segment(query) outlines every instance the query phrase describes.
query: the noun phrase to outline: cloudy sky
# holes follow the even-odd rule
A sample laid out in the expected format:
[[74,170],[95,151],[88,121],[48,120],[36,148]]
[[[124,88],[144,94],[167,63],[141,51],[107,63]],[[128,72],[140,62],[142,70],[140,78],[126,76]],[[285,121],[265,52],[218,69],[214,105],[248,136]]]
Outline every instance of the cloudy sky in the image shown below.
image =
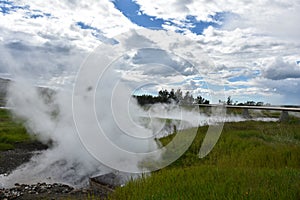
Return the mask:
[[[44,84],[56,86],[72,85],[79,67],[89,53],[103,43],[114,44],[114,37],[133,29],[144,28],[173,31],[193,40],[198,44],[214,63],[210,76],[215,76],[211,80],[220,80],[208,84],[225,88],[225,96],[230,96],[235,100],[242,102],[249,100],[260,101],[276,104],[300,104],[300,88],[300,0],[259,0],[255,1],[193,0],[150,1],[144,0],[84,0],[45,0],[41,1],[7,0],[0,0],[0,77],[6,77],[23,76],[33,80],[38,84]],[[195,78],[179,82],[178,87],[192,91],[195,96],[204,92],[218,93],[214,87],[206,87],[202,80]],[[151,52],[139,52],[135,56],[144,59],[143,64],[156,54]],[[143,74],[144,79],[151,79],[152,73],[155,68],[147,68]],[[160,74],[169,73],[168,70],[159,69]],[[167,59],[163,62],[175,62]],[[182,71],[189,72],[187,68]]]

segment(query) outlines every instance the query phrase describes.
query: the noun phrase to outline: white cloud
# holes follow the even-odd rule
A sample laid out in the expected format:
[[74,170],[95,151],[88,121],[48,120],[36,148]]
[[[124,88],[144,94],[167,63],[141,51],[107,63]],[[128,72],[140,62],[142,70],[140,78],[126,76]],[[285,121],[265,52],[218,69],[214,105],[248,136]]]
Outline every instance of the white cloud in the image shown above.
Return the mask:
[[[238,88],[237,92],[247,94],[248,92],[239,86],[246,86],[258,91],[265,91],[267,83],[263,88],[255,77],[260,76],[272,78],[270,65],[276,57],[282,57],[284,62],[292,63],[299,59],[299,52],[300,46],[298,29],[299,25],[299,12],[296,12],[300,4],[297,0],[288,1],[280,0],[274,1],[270,0],[258,1],[221,1],[189,0],[182,1],[172,0],[167,2],[159,1],[152,2],[136,0],[141,7],[142,12],[155,17],[166,19],[178,25],[176,27],[169,22],[162,26],[169,30],[183,30],[186,35],[196,41],[194,47],[202,47],[214,64],[206,63],[201,64],[200,72],[210,84],[222,86],[223,82],[227,86]],[[109,1],[49,1],[34,1],[28,2],[20,0],[17,5],[29,5],[31,10],[41,10],[31,12],[36,14],[51,13],[48,17],[28,18],[27,10],[18,10],[6,15],[0,15],[0,44],[1,52],[0,73],[23,69],[21,73],[32,70],[36,75],[40,74],[52,84],[56,81],[61,84],[71,81],[75,74],[68,73],[78,68],[86,55],[98,45],[108,37],[112,37],[137,26],[131,23],[119,10],[115,9],[113,3]],[[187,22],[186,17],[192,15],[198,20],[213,21],[210,15],[214,15],[218,12],[226,12],[235,14],[227,14],[222,29],[218,29],[211,27],[207,28],[202,35],[196,35],[187,29],[191,24]],[[295,77],[297,66],[285,65],[288,67],[275,69],[273,77]],[[149,68],[147,73],[132,74],[131,80],[140,79],[151,81],[153,74]],[[94,30],[88,29],[82,29],[75,23],[82,22],[87,25],[100,30],[98,38],[92,35]],[[231,83],[228,79],[243,75],[249,79]],[[179,68],[185,65],[178,65],[177,71],[193,74],[192,68]],[[176,81],[176,77],[172,77],[166,81]],[[27,48],[27,51],[21,51],[20,48]],[[65,73],[57,73],[60,69]],[[275,94],[270,87],[269,92]],[[291,84],[293,80],[287,79]],[[162,75],[167,71],[161,71]],[[14,59],[14,63],[10,62]]]
[[215,20],[211,17],[217,13],[224,12],[235,14],[236,15],[228,15],[224,24],[227,29],[243,28],[252,27],[256,28],[261,32],[284,37],[297,39],[299,35],[299,21],[300,15],[298,11],[300,7],[300,2],[296,0],[287,1],[283,0],[243,1],[237,1],[215,0],[211,1],[203,0],[194,0],[182,1],[178,0],[162,1],[152,1],[134,0],[140,5],[143,12],[149,15],[171,21],[176,24],[181,24],[185,21],[187,16],[195,16],[197,20],[208,21],[213,21]]
[[151,1],[134,0],[141,6],[141,10],[145,13],[149,15],[159,17],[157,18],[162,18],[166,20],[171,20],[176,23],[180,23],[180,21],[185,20],[187,15],[191,15],[196,16],[198,20],[206,20],[204,21],[212,20],[207,16],[216,12],[221,11],[221,9],[219,9],[214,5],[211,3],[207,3],[204,1],[184,0],[186,1],[177,0],[163,1],[159,1],[149,2]]
[[300,66],[296,64],[296,62],[291,63],[287,62],[285,62],[282,58],[276,57],[278,58],[274,58],[274,60],[267,64],[267,68],[263,70],[263,76],[266,78],[274,80],[280,80],[290,78],[300,78]]
[[[31,79],[38,84],[44,84],[59,85],[69,83],[74,77],[79,67],[89,53],[103,41],[107,41],[106,37],[112,37],[130,29],[136,26],[129,21],[121,12],[114,8],[113,2],[107,1],[52,1],[48,0],[44,1],[25,1],[21,0],[13,3],[14,5],[27,6],[25,9],[16,9],[4,15],[0,14],[0,36],[1,34],[0,47],[1,51],[0,58],[0,68],[2,73],[9,73],[13,75],[19,75]],[[92,34],[93,30],[80,28],[76,23],[81,22],[98,30],[97,34]],[[43,17],[31,18],[29,16],[38,13],[43,14]]]
[[[71,1],[53,1],[48,0],[44,1],[18,1],[15,5],[29,5],[30,11],[26,10],[20,9],[7,15],[0,15],[0,27],[8,29],[14,32],[21,32],[26,33],[34,37],[34,40],[42,42],[52,40],[57,40],[62,38],[66,38],[77,46],[89,50],[91,50],[102,42],[97,41],[95,37],[90,34],[91,30],[83,30],[77,27],[76,23],[81,22],[94,27],[102,31],[105,36],[110,37],[117,35],[131,28],[135,27],[121,12],[114,8],[114,5],[109,1]],[[30,18],[25,18],[27,12],[31,12],[33,10],[40,10],[44,13],[49,13],[52,15],[48,17]]]
[[260,88],[264,88],[267,90],[272,91],[272,97],[269,99],[272,99],[273,95],[279,97],[278,102],[282,104],[300,105],[299,95],[300,93],[300,79],[291,78],[287,79],[279,80],[273,80],[262,78],[264,79],[257,80],[258,87]]
[[[224,30],[211,27],[205,30],[203,35],[196,36],[196,38],[213,61],[215,65],[215,74],[209,74],[219,81],[211,81],[211,84],[220,85],[222,79],[226,89],[226,93],[241,101],[246,101],[247,98],[257,101],[269,102],[275,104],[282,104],[287,103],[286,99],[291,95],[291,102],[299,104],[294,92],[294,85],[299,79],[285,79],[284,86],[280,87],[280,81],[276,82],[265,79],[262,85],[262,78],[266,76],[270,78],[294,78],[298,77],[299,66],[296,65],[296,61],[299,60],[299,55],[300,45],[299,41],[286,40],[283,38],[275,38],[271,36],[259,34],[255,28]],[[273,59],[277,57],[283,58],[284,62],[279,66]],[[235,77],[236,82],[228,81]],[[243,77],[241,80],[238,79],[239,75]],[[289,88],[284,91],[283,88]]]

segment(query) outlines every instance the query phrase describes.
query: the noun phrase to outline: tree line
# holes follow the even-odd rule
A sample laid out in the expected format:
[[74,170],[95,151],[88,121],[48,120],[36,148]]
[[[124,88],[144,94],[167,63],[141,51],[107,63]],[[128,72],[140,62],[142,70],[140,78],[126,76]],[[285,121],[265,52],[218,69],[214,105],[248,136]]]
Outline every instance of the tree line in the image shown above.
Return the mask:
[[163,89],[159,91],[158,92],[157,96],[142,94],[144,95],[133,95],[133,97],[137,99],[138,103],[141,105],[153,104],[158,103],[165,103],[170,104],[168,103],[185,104],[195,104],[193,103],[202,104],[210,104],[209,100],[206,99],[201,96],[200,95],[195,98],[193,96],[190,91],[186,91],[184,95],[181,89],[177,89],[176,92],[173,88],[169,91],[165,89],[163,91]]
[[226,102],[224,102],[220,100],[219,99],[219,103],[221,103],[229,105],[247,106],[262,106],[267,105],[265,106],[270,106],[270,104],[266,103],[268,104],[264,104],[264,102],[262,102],[248,101],[243,103],[236,101],[234,102],[232,98],[231,97],[230,95],[229,97],[228,97]]
[[[169,91],[165,89],[161,89],[163,90],[158,91],[157,95],[151,95],[147,94],[139,95],[133,95],[133,97],[137,99],[138,103],[143,106],[143,105],[159,103],[164,103],[168,104],[173,103],[184,105],[185,104],[208,104],[211,102],[199,95],[195,98],[193,96],[190,91],[186,91],[184,95],[181,89],[177,89],[176,92],[173,88]],[[220,100],[219,101],[220,104],[234,105],[243,106],[256,106],[271,105],[269,104],[265,104],[262,102],[249,101],[242,103],[237,101],[233,101],[233,100],[230,95],[225,102]]]

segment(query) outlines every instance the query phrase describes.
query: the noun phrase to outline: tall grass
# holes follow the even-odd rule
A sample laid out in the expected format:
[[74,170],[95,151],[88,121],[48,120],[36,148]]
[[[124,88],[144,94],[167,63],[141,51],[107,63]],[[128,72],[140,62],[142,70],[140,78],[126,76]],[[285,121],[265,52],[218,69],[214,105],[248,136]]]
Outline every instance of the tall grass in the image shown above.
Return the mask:
[[149,177],[145,177],[128,183],[125,187],[117,189],[110,197],[110,199],[134,200],[151,199],[160,200],[187,199],[273,199],[289,199],[294,200],[300,198],[300,180],[300,171],[293,169],[281,169],[277,170],[271,169],[253,169],[200,166],[193,166],[195,167],[181,168],[165,169],[153,174]]
[[[226,123],[219,141],[209,155],[202,159],[199,159],[198,155],[200,147],[208,127],[200,127],[196,129],[185,130],[184,133],[188,134],[193,131],[197,131],[197,135],[193,143],[184,155],[179,159],[166,168],[154,173],[150,176],[129,182],[125,187],[119,188],[108,198],[113,199],[224,199],[300,199],[300,126],[299,121],[295,120],[290,123],[264,122],[256,122],[252,121],[233,123]],[[165,145],[169,143],[174,135],[169,136],[161,139],[161,143]]]
[[[204,137],[208,127],[202,127],[195,129],[185,130],[184,133],[189,135],[189,132],[198,131],[197,135],[193,143],[185,154],[179,159],[173,163],[170,167],[200,165],[212,165],[224,167],[261,167],[274,168],[291,167],[300,168],[300,124],[283,124],[275,122],[261,122],[247,121],[249,122],[226,123],[220,138],[218,142],[209,155],[203,159],[199,159],[198,154]],[[165,145],[170,142],[174,134],[160,140]]]

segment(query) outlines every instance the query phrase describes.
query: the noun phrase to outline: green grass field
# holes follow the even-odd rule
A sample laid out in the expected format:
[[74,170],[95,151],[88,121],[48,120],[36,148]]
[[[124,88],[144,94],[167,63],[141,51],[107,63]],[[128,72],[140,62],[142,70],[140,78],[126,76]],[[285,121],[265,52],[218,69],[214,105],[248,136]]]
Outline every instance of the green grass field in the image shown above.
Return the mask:
[[14,149],[14,144],[18,143],[16,142],[21,142],[30,141],[31,138],[22,124],[13,120],[8,110],[2,109],[0,109],[0,151],[8,150],[10,149]]
[[[202,159],[198,158],[199,149],[208,127],[201,127],[197,129],[184,130],[185,135],[192,131],[198,131],[196,138],[191,146],[185,154],[179,159],[169,166],[152,174],[130,182],[124,187],[119,188],[108,198],[113,199],[131,199],[129,200],[142,199],[294,199],[300,199],[300,124],[298,119],[293,118],[290,123],[265,122],[256,122],[252,121],[233,123],[226,123],[221,136],[218,142],[210,154]],[[161,142],[165,145],[173,138],[172,134],[171,136],[161,139]]]
[[[218,142],[209,155],[202,159],[198,157],[199,150],[208,127],[202,127],[185,130],[181,133],[188,135],[192,132],[197,131],[197,135],[193,143],[188,150],[176,161],[169,166],[159,171],[154,172],[149,176],[143,176],[142,178],[131,181],[123,187],[117,188],[115,192],[110,195],[108,199],[128,199],[132,200],[139,199],[207,199],[300,199],[300,122],[298,118],[292,117],[289,123],[267,122],[258,122],[252,121],[232,123],[226,123],[220,138]],[[14,122],[8,110],[0,109],[0,151],[12,149],[17,142],[22,142],[31,141],[30,137],[20,122]],[[159,140],[163,145],[168,144],[174,136],[174,134]],[[86,199],[98,199],[98,195],[92,195]]]

